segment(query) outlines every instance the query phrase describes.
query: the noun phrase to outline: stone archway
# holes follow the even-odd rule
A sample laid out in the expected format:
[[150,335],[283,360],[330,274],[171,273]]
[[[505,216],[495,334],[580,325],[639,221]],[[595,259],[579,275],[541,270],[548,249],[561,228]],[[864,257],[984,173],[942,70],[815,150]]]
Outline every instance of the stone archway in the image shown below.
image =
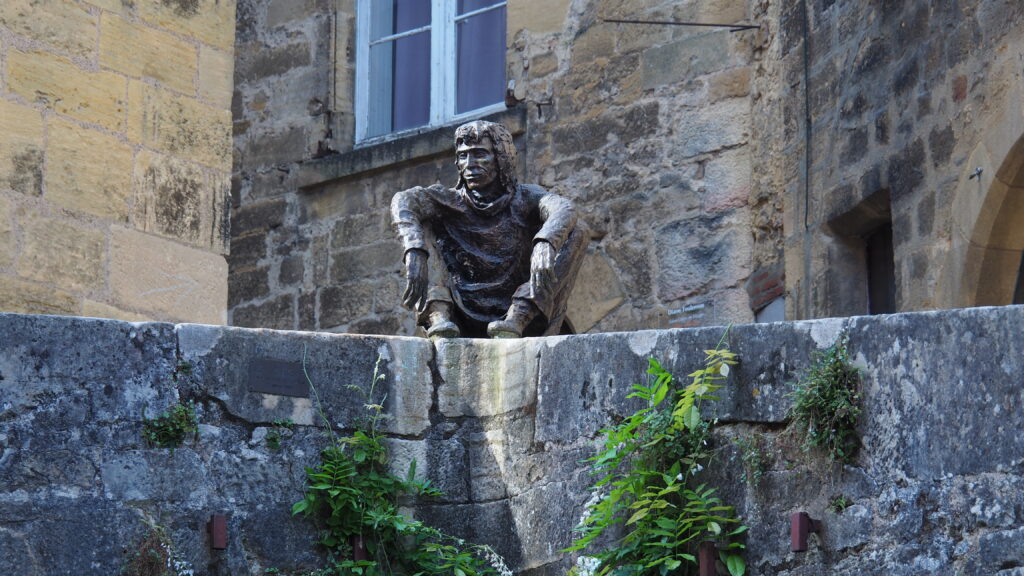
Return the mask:
[[955,307],[1013,304],[1024,253],[1024,120],[1018,103],[1004,111],[976,148],[964,169],[952,208],[952,265],[947,269],[951,274],[949,304]]

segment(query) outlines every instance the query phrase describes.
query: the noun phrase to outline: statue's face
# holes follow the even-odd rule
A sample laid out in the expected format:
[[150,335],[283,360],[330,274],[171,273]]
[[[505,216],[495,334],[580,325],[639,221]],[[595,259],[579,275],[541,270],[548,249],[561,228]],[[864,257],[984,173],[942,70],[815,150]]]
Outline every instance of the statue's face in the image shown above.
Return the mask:
[[480,138],[478,142],[470,144],[463,142],[456,148],[457,160],[457,167],[461,176],[470,190],[479,191],[485,190],[497,182],[498,172],[498,167],[491,139],[488,137]]

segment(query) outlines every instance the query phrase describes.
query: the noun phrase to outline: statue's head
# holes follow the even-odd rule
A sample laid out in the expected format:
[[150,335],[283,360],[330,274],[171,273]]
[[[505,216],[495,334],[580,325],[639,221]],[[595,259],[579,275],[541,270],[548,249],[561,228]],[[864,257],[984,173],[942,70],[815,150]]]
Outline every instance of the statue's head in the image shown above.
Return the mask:
[[458,127],[455,132],[456,162],[459,172],[459,186],[478,192],[484,192],[495,183],[500,194],[513,194],[517,187],[516,169],[516,152],[512,137],[506,128],[500,124],[484,121],[473,121]]

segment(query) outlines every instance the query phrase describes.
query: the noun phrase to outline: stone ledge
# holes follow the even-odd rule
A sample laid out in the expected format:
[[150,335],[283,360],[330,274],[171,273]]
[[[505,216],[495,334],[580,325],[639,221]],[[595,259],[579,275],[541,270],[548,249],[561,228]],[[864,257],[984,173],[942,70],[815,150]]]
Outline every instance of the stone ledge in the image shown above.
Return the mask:
[[[427,128],[423,131],[377,144],[373,144],[344,153],[306,161],[299,164],[296,181],[298,188],[306,189],[386,167],[392,168],[396,165],[419,159],[427,158],[451,151],[454,124],[440,127]],[[504,124],[515,137],[525,132],[527,120],[527,106],[519,106],[489,115],[481,119]]]

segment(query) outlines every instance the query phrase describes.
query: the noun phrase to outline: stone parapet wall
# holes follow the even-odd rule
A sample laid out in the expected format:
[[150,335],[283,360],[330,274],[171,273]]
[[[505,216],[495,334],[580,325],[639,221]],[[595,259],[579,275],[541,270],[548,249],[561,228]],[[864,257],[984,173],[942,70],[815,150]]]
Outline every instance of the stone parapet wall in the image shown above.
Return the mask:
[[[681,378],[696,368],[722,335],[723,327],[500,341],[450,340],[435,344],[423,339],[307,333],[0,314],[0,574],[115,574],[138,544],[148,520],[166,526],[179,552],[199,574],[262,574],[271,567],[295,574],[320,562],[311,527],[290,515],[291,504],[302,496],[303,472],[327,441],[312,399],[253,392],[264,375],[255,365],[267,360],[306,368],[327,419],[342,430],[361,414],[363,399],[350,386],[367,387],[378,356],[384,369],[389,442],[397,470],[415,457],[419,471],[446,492],[443,498],[417,505],[416,517],[470,539],[494,545],[518,574],[563,574],[574,558],[558,551],[570,543],[593,480],[579,461],[593,454],[600,429],[637,408],[629,384],[643,380],[648,357],[654,356]],[[732,327],[725,342],[740,358],[715,409],[720,422],[713,441],[718,454],[704,476],[750,524],[746,555],[751,574],[918,574],[1013,575],[1024,565],[1024,445],[1021,389],[1024,307],[1007,307]],[[864,413],[858,427],[864,447],[852,465],[835,465],[816,452],[805,453],[786,425],[792,379],[810,364],[812,351],[830,345],[845,331],[851,355],[863,372]],[[148,447],[141,438],[143,412],[151,416],[180,401],[194,401],[200,422],[199,438],[173,451]],[[789,553],[789,513],[805,511],[824,524],[806,554]],[[759,481],[743,481],[744,461],[733,439],[757,435],[767,467]],[[228,515],[228,548],[211,551],[204,525],[214,512]],[[286,418],[297,423],[274,450],[265,437],[274,421]],[[852,502],[841,514],[826,510],[837,494]]]
[[226,323],[228,225],[231,155],[230,125],[235,13],[235,0],[182,0],[123,2],[116,0],[5,0],[0,7],[0,310],[11,312],[70,314],[138,320],[189,321],[217,324]]

